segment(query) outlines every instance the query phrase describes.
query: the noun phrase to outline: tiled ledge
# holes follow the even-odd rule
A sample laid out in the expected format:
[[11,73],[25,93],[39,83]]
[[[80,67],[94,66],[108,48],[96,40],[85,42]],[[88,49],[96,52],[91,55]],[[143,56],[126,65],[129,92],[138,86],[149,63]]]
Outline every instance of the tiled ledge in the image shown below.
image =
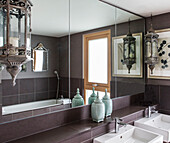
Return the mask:
[[72,106],[70,104],[66,104],[64,105],[54,105],[49,107],[45,107],[40,109],[36,109],[27,111],[19,112],[20,113],[15,113],[4,115],[2,117],[2,123],[4,123],[17,120],[20,119],[28,118],[29,117],[33,117],[37,115],[45,114],[46,112],[46,114],[52,112],[54,112],[60,110],[68,109]]
[[[114,123],[112,119],[111,118],[107,118],[104,122],[100,123],[96,123],[94,122],[90,119],[83,120],[75,122],[72,123],[64,126],[53,129],[37,134],[23,138],[22,139],[10,142],[11,143],[40,143],[38,142],[45,143],[63,143],[61,142],[68,143],[92,143],[92,140],[96,137],[104,134],[114,129]],[[138,119],[143,117],[145,107],[135,106],[130,106],[125,108],[113,111],[112,118],[115,117],[119,117],[123,119],[125,121],[124,122],[132,124],[134,121]]]
[[[39,115],[32,117],[28,117],[23,119],[19,119],[12,121],[11,121],[4,123],[0,123],[0,143],[7,142],[19,139],[36,134],[47,131],[48,130],[55,129],[58,127],[62,127],[71,123],[82,120],[86,120],[90,118],[91,116],[91,108],[90,104],[85,106],[78,107],[74,108],[71,108],[66,110],[50,112],[45,114]],[[143,94],[137,94],[139,95],[126,96],[119,98],[115,98],[112,100],[113,104],[113,115],[116,111],[114,110],[124,109],[122,108],[127,108],[132,105],[137,105],[138,102],[142,100],[140,99],[143,98]],[[124,111],[128,113],[130,112],[126,111]]]

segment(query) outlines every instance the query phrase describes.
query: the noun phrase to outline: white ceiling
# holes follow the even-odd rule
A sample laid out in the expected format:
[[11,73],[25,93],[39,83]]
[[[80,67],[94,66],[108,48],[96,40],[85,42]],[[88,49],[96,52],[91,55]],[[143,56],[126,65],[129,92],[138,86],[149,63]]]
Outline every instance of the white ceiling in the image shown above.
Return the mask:
[[152,15],[157,15],[165,13],[170,12],[170,0],[103,0],[105,1],[120,7],[141,15],[145,17],[149,17],[151,14],[152,12]]
[[[32,0],[33,5],[34,5],[32,9],[32,26],[33,34],[44,35],[58,37],[68,35],[69,27],[69,5],[68,0]],[[102,27],[115,24],[115,8],[111,6],[97,0],[71,0],[71,14],[70,12],[71,18],[70,26],[71,30],[71,33],[75,33],[85,31]],[[121,10],[117,9],[116,14],[117,12],[116,19],[116,23],[120,23],[128,21],[129,17],[132,20],[139,19],[139,17]]]

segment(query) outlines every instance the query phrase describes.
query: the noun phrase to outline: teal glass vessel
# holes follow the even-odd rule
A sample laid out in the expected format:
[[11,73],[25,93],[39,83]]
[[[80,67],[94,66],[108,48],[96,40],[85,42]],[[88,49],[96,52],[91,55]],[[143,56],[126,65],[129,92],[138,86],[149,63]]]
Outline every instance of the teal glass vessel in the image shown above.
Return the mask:
[[105,89],[105,95],[102,100],[105,105],[105,115],[106,117],[111,116],[112,112],[112,101],[108,95],[107,93],[107,89]]
[[77,93],[72,100],[72,107],[75,107],[84,105],[84,100],[80,94],[79,89],[78,87],[77,89]]
[[92,91],[93,91],[88,100],[88,104],[90,104],[90,105],[96,100],[97,96],[95,93],[95,88],[93,87]]
[[103,101],[99,99],[99,95],[97,92],[97,97],[95,101],[92,103],[91,110],[91,114],[93,121],[98,122],[98,123],[104,121],[105,113],[105,106],[103,102],[101,102]]

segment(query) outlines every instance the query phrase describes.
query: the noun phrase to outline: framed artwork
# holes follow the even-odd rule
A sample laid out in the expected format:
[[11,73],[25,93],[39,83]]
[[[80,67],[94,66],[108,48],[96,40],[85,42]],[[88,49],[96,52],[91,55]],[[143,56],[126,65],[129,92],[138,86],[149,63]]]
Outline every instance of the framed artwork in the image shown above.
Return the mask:
[[158,51],[159,61],[157,65],[156,63],[154,70],[153,68],[153,73],[152,75],[149,69],[149,67],[147,67],[148,78],[163,79],[170,79],[170,29],[164,29],[162,30],[156,30],[155,32],[159,35],[158,40]]
[[130,71],[130,73],[128,73],[128,70],[126,66],[122,63],[123,55],[123,38],[127,36],[126,35],[117,37],[113,37],[112,40],[112,76],[123,77],[133,77],[142,78],[143,76],[143,69],[142,46],[142,33],[137,33],[132,36],[136,38],[136,63],[132,65],[132,67]]

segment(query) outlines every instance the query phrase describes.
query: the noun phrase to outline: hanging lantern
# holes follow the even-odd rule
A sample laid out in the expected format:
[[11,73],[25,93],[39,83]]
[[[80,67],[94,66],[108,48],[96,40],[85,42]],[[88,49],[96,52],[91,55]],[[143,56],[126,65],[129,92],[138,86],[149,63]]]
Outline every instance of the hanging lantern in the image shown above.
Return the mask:
[[153,68],[154,70],[156,63],[157,65],[159,60],[158,51],[158,39],[159,35],[155,33],[155,32],[152,25],[152,14],[151,16],[151,27],[145,36],[145,45],[146,49],[145,58],[145,63],[149,65],[149,69],[151,70],[151,74],[153,74]]
[[131,67],[132,69],[132,65],[136,63],[136,38],[132,36],[132,33],[130,31],[130,19],[129,22],[129,31],[126,37],[124,38],[123,39],[123,58],[122,63],[125,64],[126,64],[128,71],[129,74],[130,72]]
[[9,72],[12,77],[13,82],[13,86],[16,84],[15,79],[16,81],[16,77],[21,70],[21,66],[25,63],[31,60],[31,9],[32,3],[28,0],[0,0],[0,63],[5,64],[6,66],[7,71]]

